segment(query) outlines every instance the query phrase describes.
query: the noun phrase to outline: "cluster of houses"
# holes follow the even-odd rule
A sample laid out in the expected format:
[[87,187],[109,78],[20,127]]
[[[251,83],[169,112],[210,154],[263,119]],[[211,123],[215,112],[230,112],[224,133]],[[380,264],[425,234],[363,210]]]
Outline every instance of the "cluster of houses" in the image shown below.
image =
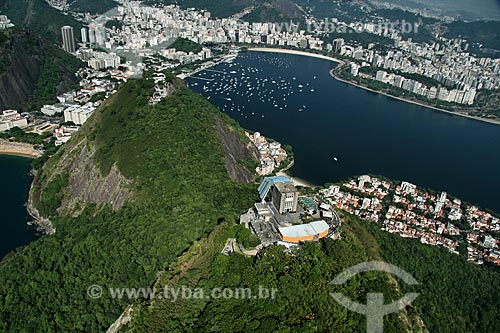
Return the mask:
[[333,185],[328,188],[320,190],[318,195],[334,206],[347,212],[373,222],[378,222],[383,230],[409,238],[415,238],[426,244],[443,246],[453,253],[459,254],[459,246],[463,244],[467,247],[467,255],[470,262],[481,264],[486,261],[500,265],[500,252],[498,248],[500,244],[500,223],[499,218],[476,207],[466,204],[456,198],[450,198],[446,192],[442,192],[438,195],[420,189],[415,185],[405,181],[397,185],[381,179],[365,175],[340,185]]
[[267,138],[263,136],[258,132],[251,134],[248,132],[244,133],[255,146],[259,152],[260,160],[260,166],[255,170],[259,175],[264,176],[272,174],[275,170],[283,162],[287,159],[287,152],[282,147],[280,143],[276,141],[269,142]]

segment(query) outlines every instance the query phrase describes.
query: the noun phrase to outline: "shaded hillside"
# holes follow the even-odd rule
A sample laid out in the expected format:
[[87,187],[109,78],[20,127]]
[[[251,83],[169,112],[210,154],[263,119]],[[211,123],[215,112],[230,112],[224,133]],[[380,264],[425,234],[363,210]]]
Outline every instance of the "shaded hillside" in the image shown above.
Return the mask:
[[90,285],[97,284],[107,287],[148,287],[155,279],[158,271],[163,270],[197,239],[205,236],[222,221],[232,221],[255,200],[256,186],[240,184],[231,180],[224,161],[225,151],[217,133],[216,122],[221,122],[226,130],[241,133],[241,129],[200,96],[176,83],[177,91],[157,106],[149,106],[147,102],[153,91],[152,81],[131,80],[100,107],[77,135],[47,162],[36,178],[32,193],[37,208],[53,222],[56,232],[54,236],[47,236],[8,256],[0,265],[0,331],[31,331],[92,332],[105,331],[128,305],[130,300],[114,300],[106,293],[99,301],[88,298],[86,290]]
[[177,4],[184,8],[190,8],[205,9],[211,12],[212,16],[219,17],[228,17],[243,12],[246,8],[254,7],[255,13],[247,17],[253,21],[257,21],[266,22],[279,20],[280,21],[301,17],[302,13],[293,1],[287,0],[223,0],[215,1],[193,0],[147,0],[146,3],[151,4]]
[[500,50],[500,21],[491,21],[465,22],[457,21],[446,25],[448,30],[445,35],[447,38],[464,38],[471,42],[476,42],[481,44],[485,47],[497,50]]
[[294,19],[298,20],[302,17],[303,13],[295,3],[291,1],[287,0],[274,0],[270,1],[261,3],[257,3],[254,10],[250,13],[242,17],[243,20],[250,22],[279,22],[288,21]]
[[119,4],[113,0],[75,0],[70,2],[70,11],[82,13],[101,14],[106,12],[117,6]]
[[182,38],[178,38],[176,41],[167,48],[172,48],[177,50],[178,51],[182,51],[188,53],[192,52],[196,54],[202,51],[202,46],[199,44],[192,41],[188,39]]
[[66,91],[77,83],[76,71],[83,65],[78,59],[44,40],[34,33],[19,28],[0,30],[0,109],[12,108],[19,109],[37,108],[46,103],[57,102],[56,96]]
[[[438,246],[423,245],[418,239],[406,239],[381,231],[377,225],[363,222],[363,226],[368,229],[380,245],[384,259],[410,272],[419,282],[421,286],[419,291],[421,294],[414,303],[415,308],[420,312],[424,321],[430,332],[482,332],[486,333],[497,332],[500,319],[500,274],[497,266],[491,270],[486,267],[479,267],[466,261],[466,258],[449,253],[446,249]],[[402,285],[402,290],[407,293],[412,289],[410,285]]]
[[80,30],[83,25],[68,14],[63,13],[47,4],[45,0],[0,0],[0,14],[4,14],[8,16],[16,26],[29,28],[52,43],[57,44],[62,44],[61,27],[68,25],[73,27],[75,32],[75,41],[80,42]]
[[150,5],[161,4],[177,4],[183,8],[188,8],[205,9],[211,12],[212,16],[219,17],[228,17],[241,12],[245,9],[253,5],[256,0],[220,0],[216,1],[194,0],[146,0],[145,3]]

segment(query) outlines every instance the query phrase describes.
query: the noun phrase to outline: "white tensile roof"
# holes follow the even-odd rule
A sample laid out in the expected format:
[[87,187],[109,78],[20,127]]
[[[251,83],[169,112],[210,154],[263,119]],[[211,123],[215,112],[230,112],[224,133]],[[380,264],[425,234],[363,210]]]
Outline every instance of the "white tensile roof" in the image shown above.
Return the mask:
[[320,220],[306,224],[298,225],[289,227],[285,227],[279,228],[279,231],[283,237],[298,238],[303,238],[309,236],[317,235],[322,233],[328,230],[329,228],[328,224],[324,220]]

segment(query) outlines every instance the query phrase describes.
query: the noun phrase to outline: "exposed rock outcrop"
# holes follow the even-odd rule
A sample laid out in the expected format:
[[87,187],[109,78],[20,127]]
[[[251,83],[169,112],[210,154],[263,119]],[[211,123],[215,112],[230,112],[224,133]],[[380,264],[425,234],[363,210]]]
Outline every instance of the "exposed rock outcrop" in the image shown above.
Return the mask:
[[[0,57],[7,59],[9,65],[4,72],[0,72],[0,109],[19,109],[24,107],[36,93],[37,89],[37,85],[41,77],[50,78],[57,83],[54,90],[54,96],[50,96],[55,99],[56,95],[66,91],[74,84],[78,81],[74,72],[68,69],[66,62],[69,59],[75,59],[70,55],[65,53],[39,36],[29,31],[16,28],[12,29],[0,30]],[[53,66],[50,70],[43,71],[49,61]]]
[[252,170],[248,170],[241,162],[253,158],[257,161],[259,160],[259,153],[254,145],[250,143],[244,144],[237,131],[228,128],[217,118],[215,122],[217,133],[224,149],[224,162],[229,175],[232,180],[241,183],[250,183],[254,181],[255,175]]
[[87,204],[95,204],[98,206],[110,205],[114,211],[121,208],[129,197],[131,193],[128,187],[132,182],[121,174],[117,167],[113,166],[108,175],[103,175],[93,159],[94,152],[91,145],[85,138],[73,147],[70,153],[65,155],[65,158],[59,162],[66,166],[66,171],[69,175],[69,180],[68,195],[66,195],[59,210],[70,212],[74,215],[78,215],[84,208]]
[[28,33],[19,33],[17,38],[12,38],[11,44],[3,46],[6,48],[10,45],[10,50],[4,48],[4,52],[10,51],[9,58],[11,64],[8,70],[4,73],[0,75],[0,109],[17,108],[29,100],[36,88],[36,84],[39,78],[41,72],[41,68],[45,60],[43,55],[41,41]]

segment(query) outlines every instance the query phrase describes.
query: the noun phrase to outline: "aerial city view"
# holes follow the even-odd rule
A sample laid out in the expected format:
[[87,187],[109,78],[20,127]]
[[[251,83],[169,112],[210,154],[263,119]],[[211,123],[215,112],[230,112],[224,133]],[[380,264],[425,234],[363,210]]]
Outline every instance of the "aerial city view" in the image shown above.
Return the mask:
[[500,332],[500,3],[495,0],[143,0],[0,0],[0,208],[0,332]]

